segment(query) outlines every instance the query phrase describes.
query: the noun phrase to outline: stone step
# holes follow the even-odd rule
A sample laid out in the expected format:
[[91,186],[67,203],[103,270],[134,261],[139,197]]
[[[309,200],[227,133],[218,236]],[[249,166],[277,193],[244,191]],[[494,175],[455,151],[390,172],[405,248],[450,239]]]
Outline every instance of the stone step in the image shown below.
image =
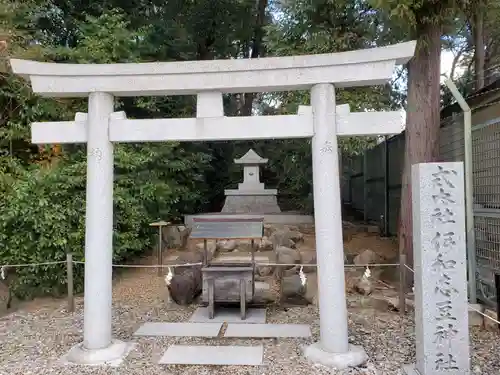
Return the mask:
[[230,365],[255,366],[262,365],[263,357],[263,346],[206,346],[172,345],[167,350],[159,361],[159,364],[194,365]]
[[228,324],[224,337],[231,338],[275,338],[298,337],[311,337],[311,331],[309,325],[301,324]]
[[216,307],[214,317],[213,319],[209,319],[208,311],[208,307],[198,307],[192,315],[188,322],[197,323],[266,323],[266,308],[248,308],[246,312],[246,320],[241,319],[239,307],[233,308],[228,308]]
[[222,322],[206,323],[179,323],[157,322],[149,322],[142,325],[134,334],[134,336],[162,336],[179,337],[183,336],[198,337],[217,337],[222,327]]

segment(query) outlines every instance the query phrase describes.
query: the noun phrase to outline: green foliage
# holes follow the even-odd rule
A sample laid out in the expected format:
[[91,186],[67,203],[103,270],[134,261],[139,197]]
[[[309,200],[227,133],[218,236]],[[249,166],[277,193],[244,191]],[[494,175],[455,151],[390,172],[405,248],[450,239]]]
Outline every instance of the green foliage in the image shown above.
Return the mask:
[[[290,0],[284,5],[276,4],[277,22],[267,25],[266,42],[267,48],[270,54],[278,56],[337,52],[374,47],[378,38],[380,17],[365,1],[336,0]],[[254,145],[255,149],[262,150],[261,154],[269,159],[268,185],[277,187],[280,193],[280,203],[283,208],[312,212],[312,168],[311,145],[309,140],[284,140],[272,142],[272,146],[262,142]],[[389,85],[376,87],[348,89],[336,89],[337,104],[348,103],[353,111],[395,109],[394,93]],[[297,113],[298,105],[308,105],[310,100],[308,91],[296,91],[269,94],[265,100],[272,103],[279,103],[279,113]],[[339,138],[339,146],[343,154],[352,155],[358,154],[375,142],[372,137],[354,137],[352,138]]]
[[[4,105],[0,143],[1,156],[0,161],[0,245],[3,250],[0,254],[0,264],[37,263],[65,259],[67,252],[74,252],[76,260],[84,260],[85,192],[86,161],[84,148],[75,145],[65,147],[63,153],[48,164],[34,163],[39,158],[38,149],[30,144],[29,124],[34,121],[64,120],[73,117],[76,110],[86,111],[86,103],[80,100],[61,101],[41,98],[33,94],[25,81],[6,73],[0,97]],[[114,226],[113,260],[121,262],[142,254],[153,246],[155,234],[147,224],[158,219],[175,219],[186,213],[201,209],[206,203],[205,195],[208,188],[203,176],[210,168],[211,155],[189,146],[171,142],[161,144],[115,145]],[[86,21],[73,30],[80,42],[74,47],[54,46],[39,50],[41,58],[66,62],[114,62],[139,61],[143,40],[147,37],[148,28],[132,29],[123,12],[114,10],[97,17],[87,16]],[[13,289],[20,298],[49,293],[57,294],[65,291],[65,265],[17,268],[18,277]],[[117,102],[119,109],[137,105],[139,114],[147,117],[155,114],[165,116],[164,109],[169,110],[168,115],[180,115],[187,110],[181,106],[187,101],[160,100],[156,98],[134,98]],[[76,267],[75,287],[78,291],[82,289],[82,267]]]
[[[170,61],[222,58],[249,58],[259,45],[257,57],[334,52],[373,47],[410,37],[402,19],[423,19],[426,5],[439,6],[435,0],[372,3],[368,0],[289,0],[285,2],[267,1],[268,7],[262,19],[257,11],[263,0],[134,1],[110,0],[102,2],[77,2],[69,0],[0,0],[0,30],[9,36],[9,54],[19,58],[66,63],[108,63]],[[220,209],[225,189],[241,180],[241,169],[232,162],[252,148],[270,160],[261,177],[268,187],[278,188],[281,208],[312,212],[312,179],[311,146],[309,140],[269,140],[265,141],[188,143],[134,144],[115,145],[114,224],[113,261],[122,262],[141,254],[152,246],[155,233],[147,226],[152,220],[178,218],[185,214]],[[84,260],[85,179],[85,146],[65,144],[61,153],[40,164],[48,153],[31,144],[29,124],[35,121],[71,120],[76,111],[87,111],[87,103],[80,99],[59,99],[41,98],[33,94],[25,81],[12,75],[4,65],[0,78],[0,228],[0,264],[63,260],[67,251],[75,252],[75,259]],[[225,115],[243,115],[249,111],[261,114],[296,113],[298,105],[310,103],[309,92],[224,95]],[[115,108],[126,112],[129,118],[169,118],[194,116],[196,105],[194,96],[165,97],[116,98]],[[394,109],[401,107],[401,99],[390,85],[370,88],[342,89],[336,91],[338,103],[349,103],[352,111]],[[20,269],[16,291],[19,296],[64,292],[65,266]],[[339,139],[342,153],[356,155],[375,141],[371,138]],[[81,290],[82,267],[77,267],[76,287]]]
[[[0,208],[0,245],[4,250],[0,257],[0,264],[37,263],[53,260],[64,260],[66,252],[74,252],[76,260],[84,260],[85,182],[86,163],[84,153],[78,152],[68,157],[59,159],[57,163],[49,168],[36,165],[26,169],[19,168],[15,179],[5,179],[14,173],[4,174],[4,194]],[[176,218],[186,211],[193,211],[204,202],[202,192],[197,188],[203,180],[203,166],[210,160],[202,154],[189,155],[173,142],[165,145],[120,145],[115,149],[114,224],[113,260],[117,263],[140,254],[153,246],[153,233],[147,224],[159,217]],[[19,280],[14,289],[19,296],[28,296],[32,293],[57,293],[64,290],[65,270],[63,265],[18,269]],[[81,290],[81,280],[78,276],[76,290]]]
[[[65,260],[65,252],[72,251],[82,259],[84,238],[85,176],[85,163],[81,160],[77,162],[62,161],[56,167],[48,169],[36,165],[24,170],[18,170],[18,174],[1,201],[0,214],[0,245],[3,250],[0,256],[0,264],[38,263]],[[59,293],[64,290],[65,270],[64,265],[47,266],[20,268],[16,270],[18,276],[14,291],[21,298],[37,293]],[[76,274],[76,287],[81,291],[81,274]]]

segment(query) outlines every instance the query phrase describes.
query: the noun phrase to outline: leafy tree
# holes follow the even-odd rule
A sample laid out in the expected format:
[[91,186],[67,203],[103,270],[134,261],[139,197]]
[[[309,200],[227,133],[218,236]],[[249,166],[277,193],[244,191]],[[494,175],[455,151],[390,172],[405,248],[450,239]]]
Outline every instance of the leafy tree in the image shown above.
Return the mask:
[[[36,120],[53,120],[71,116],[77,110],[85,110],[86,104],[80,100],[59,101],[50,99],[42,99],[31,93],[26,83],[11,75],[7,75],[1,98],[8,103],[2,149],[17,140],[22,145],[3,155],[2,162],[0,225],[0,246],[4,249],[0,256],[0,264],[35,263],[51,260],[64,260],[66,251],[73,251],[77,260],[83,260],[85,203],[85,150],[80,146],[64,147],[56,161],[49,164],[29,163],[39,158],[37,151],[23,151],[29,144],[29,123]],[[116,263],[135,256],[151,248],[154,235],[147,224],[160,217],[175,218],[186,212],[193,212],[205,204],[204,192],[209,190],[202,175],[210,168],[210,154],[183,147],[178,143],[170,142],[162,144],[115,145],[115,222],[113,258]],[[75,32],[79,40],[75,47],[50,46],[43,50],[43,59],[73,62],[100,62],[137,61],[141,41],[148,30],[144,28],[133,30],[121,11],[112,10],[98,17],[88,16]],[[59,265],[19,269],[15,291],[20,296],[62,291],[65,277],[64,267]],[[154,100],[133,99],[143,111],[157,112]],[[120,109],[132,104],[122,101],[117,103]],[[82,287],[80,270],[75,286]],[[174,105],[170,112],[176,116]]]
[[402,186],[399,239],[400,252],[406,252],[409,264],[413,265],[411,191],[410,169],[412,165],[417,163],[437,161],[439,157],[440,101],[440,64],[441,46],[444,27],[453,22],[457,7],[465,5],[459,0],[373,0],[372,4],[378,9],[384,12],[386,19],[385,26],[405,33],[399,33],[391,36],[401,39],[417,39],[417,45],[415,54],[408,64],[408,86],[407,113],[405,137],[406,145],[404,171]]
[[[290,0],[285,3],[273,4],[276,21],[267,26],[266,42],[268,54],[276,56],[328,53],[368,48],[376,46],[380,21],[379,16],[369,5],[362,1],[342,0],[338,1],[316,0]],[[291,208],[312,211],[312,180],[311,149],[310,140],[288,140],[276,142],[273,150],[266,148],[266,155],[270,160],[270,168],[276,176],[275,183],[282,194],[289,198],[281,204]],[[398,108],[398,94],[390,85],[376,87],[341,89],[336,89],[337,103],[349,103],[352,111],[394,109]],[[308,91],[271,93],[264,97],[264,104],[279,103],[276,113],[296,113],[299,104],[307,105],[310,99]],[[352,138],[339,138],[339,143],[342,153],[349,155],[355,155],[374,144],[376,139],[372,137],[354,137]],[[263,106],[262,112],[269,111],[269,107]]]

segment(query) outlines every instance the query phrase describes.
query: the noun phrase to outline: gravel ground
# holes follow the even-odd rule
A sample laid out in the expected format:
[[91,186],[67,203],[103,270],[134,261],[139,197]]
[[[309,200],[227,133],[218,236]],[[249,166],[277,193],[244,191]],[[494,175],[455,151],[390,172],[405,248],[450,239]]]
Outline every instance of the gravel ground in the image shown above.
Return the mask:
[[[83,318],[83,300],[77,297],[75,313],[70,314],[65,311],[65,301],[44,301],[26,306],[21,310],[0,319],[0,375],[59,374],[148,374],[184,374],[188,375],[219,374],[281,374],[384,375],[402,374],[401,365],[414,362],[414,344],[413,323],[411,317],[405,318],[403,333],[399,316],[395,313],[378,311],[350,306],[349,311],[350,342],[363,346],[371,359],[364,368],[336,371],[308,364],[301,355],[301,348],[319,337],[319,323],[317,309],[312,306],[291,308],[286,311],[268,308],[268,322],[279,323],[310,323],[313,334],[313,339],[250,340],[187,338],[133,338],[132,333],[145,321],[167,321],[176,322],[187,321],[194,308],[166,307],[163,298],[164,288],[154,270],[131,270],[114,286],[114,336],[125,341],[133,340],[138,344],[119,368],[92,368],[77,366],[63,366],[57,361],[70,347],[82,340]],[[258,367],[234,366],[161,366],[156,364],[168,346],[175,343],[186,344],[248,345],[264,344],[265,365]],[[471,334],[472,369],[474,374],[495,375],[500,374],[500,338],[497,333],[472,329]]]

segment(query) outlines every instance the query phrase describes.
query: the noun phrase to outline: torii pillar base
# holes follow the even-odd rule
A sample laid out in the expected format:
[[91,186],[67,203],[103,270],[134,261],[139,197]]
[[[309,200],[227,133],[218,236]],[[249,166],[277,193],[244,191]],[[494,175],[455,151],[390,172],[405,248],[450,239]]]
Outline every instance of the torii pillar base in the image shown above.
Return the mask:
[[310,361],[330,368],[342,370],[351,367],[356,367],[364,364],[369,359],[363,347],[355,345],[349,345],[349,350],[344,353],[332,353],[323,349],[320,342],[316,342],[306,347],[304,351],[304,356]]
[[113,340],[111,344],[107,347],[102,349],[86,349],[82,342],[72,347],[69,351],[62,359],[63,362],[70,365],[107,366],[115,367],[120,365],[126,357],[135,346],[135,343],[131,342],[125,342],[118,340]]

